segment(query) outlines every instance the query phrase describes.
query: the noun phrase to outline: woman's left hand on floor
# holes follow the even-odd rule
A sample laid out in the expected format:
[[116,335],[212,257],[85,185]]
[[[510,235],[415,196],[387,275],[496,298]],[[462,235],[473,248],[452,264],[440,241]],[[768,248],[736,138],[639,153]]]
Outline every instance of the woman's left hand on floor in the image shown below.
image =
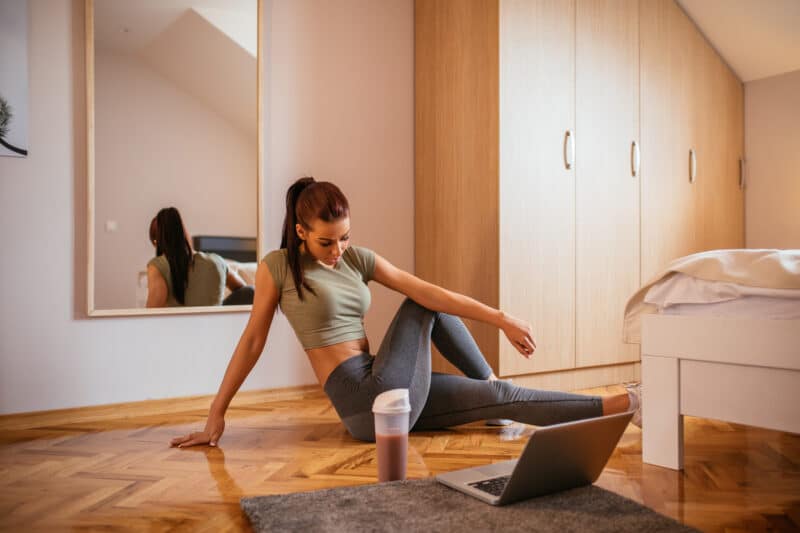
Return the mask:
[[207,420],[205,428],[202,432],[195,432],[179,437],[173,438],[170,442],[170,446],[179,448],[205,444],[209,444],[212,446],[216,446],[218,440],[224,431],[225,425],[224,416],[218,415],[210,414]]

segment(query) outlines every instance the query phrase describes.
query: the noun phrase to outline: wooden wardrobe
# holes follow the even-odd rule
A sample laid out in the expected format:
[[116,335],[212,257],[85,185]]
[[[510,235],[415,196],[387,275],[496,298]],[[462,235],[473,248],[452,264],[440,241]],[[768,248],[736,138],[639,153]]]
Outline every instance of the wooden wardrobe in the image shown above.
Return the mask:
[[[415,202],[416,275],[531,322],[539,349],[531,360],[524,359],[496,328],[477,322],[465,321],[497,374],[525,385],[572,390],[639,378],[639,346],[622,343],[622,317],[626,299],[673,258],[705,249],[743,246],[743,204],[739,171],[743,148],[742,85],[673,0],[415,0]],[[457,371],[436,353],[435,371]]]

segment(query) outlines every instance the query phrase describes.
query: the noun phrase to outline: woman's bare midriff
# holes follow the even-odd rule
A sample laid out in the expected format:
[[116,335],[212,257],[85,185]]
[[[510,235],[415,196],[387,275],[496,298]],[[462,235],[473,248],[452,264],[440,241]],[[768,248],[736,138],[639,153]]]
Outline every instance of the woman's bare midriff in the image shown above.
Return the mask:
[[306,350],[309,360],[321,386],[324,386],[330,373],[342,362],[354,356],[364,353],[370,353],[367,337],[356,340],[345,341],[337,344]]

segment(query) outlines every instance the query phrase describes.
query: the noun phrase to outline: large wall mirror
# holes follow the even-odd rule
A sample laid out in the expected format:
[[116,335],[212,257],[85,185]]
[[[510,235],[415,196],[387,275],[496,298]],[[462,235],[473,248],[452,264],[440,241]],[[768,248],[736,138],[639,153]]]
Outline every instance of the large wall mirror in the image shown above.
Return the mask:
[[[88,203],[88,311],[90,316],[236,311],[249,310],[260,246],[262,171],[261,142],[261,0],[86,0]],[[172,287],[183,279],[184,291]],[[176,215],[180,216],[184,230],[182,237]]]

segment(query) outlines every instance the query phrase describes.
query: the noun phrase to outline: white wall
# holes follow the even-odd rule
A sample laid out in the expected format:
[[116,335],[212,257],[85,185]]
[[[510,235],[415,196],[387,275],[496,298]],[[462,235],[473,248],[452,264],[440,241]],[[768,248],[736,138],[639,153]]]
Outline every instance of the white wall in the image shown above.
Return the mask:
[[[0,235],[4,244],[0,290],[0,413],[8,413],[214,393],[246,319],[247,314],[89,319],[85,317],[85,135],[83,0],[30,0],[29,37],[31,155],[27,159],[0,158]],[[338,183],[351,200],[354,243],[371,247],[404,269],[413,267],[413,3],[409,0],[372,2],[347,0],[314,3],[307,1],[268,3],[264,13],[271,72],[268,82],[265,213],[264,227],[268,249],[278,245],[286,185],[300,173],[310,172]],[[242,390],[314,383],[313,373],[283,315],[277,316],[264,354]],[[373,307],[365,323],[375,352],[401,297],[373,287]]]
[[[8,124],[4,139],[10,145],[23,150],[29,150],[28,115],[28,86],[25,78],[27,74],[26,56],[24,45],[27,35],[27,26],[19,22],[26,20],[26,4],[24,0],[5,0],[0,3],[0,69],[0,93],[11,109],[12,117]],[[0,144],[0,155],[21,156]]]
[[[190,235],[210,235],[255,237],[257,232],[257,143],[255,134],[250,135],[202,102],[156,73],[135,56],[120,54],[98,47],[95,62],[95,185],[95,305],[97,309],[136,308],[138,272],[143,272],[155,251],[148,239],[149,222],[162,207],[177,206]],[[119,225],[115,232],[105,231],[105,225],[111,219]]]
[[745,83],[745,146],[747,177],[745,201],[746,247],[751,248],[787,248],[800,249],[800,69],[793,72]]
[[[267,196],[271,199],[266,217],[266,250],[278,248],[285,209],[282,204],[288,187],[296,178],[306,174],[337,184],[348,198],[351,210],[352,244],[369,247],[399,267],[414,272],[414,204],[413,1],[409,0],[293,0],[267,3],[265,29],[273,55],[267,66],[269,79],[268,98],[269,123]],[[373,301],[365,323],[372,353],[376,353],[384,333],[402,300],[402,296],[372,282]]]

